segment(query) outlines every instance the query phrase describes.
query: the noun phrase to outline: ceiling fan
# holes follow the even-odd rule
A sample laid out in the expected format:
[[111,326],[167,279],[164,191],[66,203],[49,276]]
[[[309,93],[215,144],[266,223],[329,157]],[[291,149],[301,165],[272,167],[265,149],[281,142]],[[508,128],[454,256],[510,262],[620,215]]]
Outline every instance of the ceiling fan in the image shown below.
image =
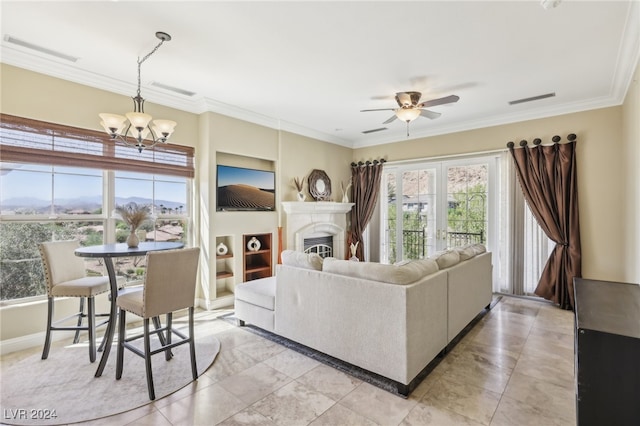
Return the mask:
[[451,95],[444,97],[420,102],[421,92],[411,91],[407,92],[400,92],[396,93],[395,98],[399,108],[391,108],[371,109],[361,110],[361,112],[380,111],[393,111],[396,113],[382,124],[388,124],[397,119],[407,122],[407,136],[409,136],[409,123],[418,117],[421,116],[431,119],[436,119],[442,114],[424,108],[458,102],[459,97],[455,95]]

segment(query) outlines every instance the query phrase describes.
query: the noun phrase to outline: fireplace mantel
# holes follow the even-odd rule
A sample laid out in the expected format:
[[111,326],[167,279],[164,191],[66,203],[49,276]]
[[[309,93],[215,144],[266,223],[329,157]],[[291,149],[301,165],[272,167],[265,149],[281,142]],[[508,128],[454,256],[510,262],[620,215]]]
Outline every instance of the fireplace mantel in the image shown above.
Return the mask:
[[354,203],[328,202],[321,201],[319,202],[282,202],[284,212],[288,214],[311,214],[315,213],[332,214],[348,213],[354,205]]
[[333,245],[334,257],[344,258],[347,220],[347,215],[355,204],[353,203],[327,202],[282,202],[282,207],[286,215],[286,247],[298,251],[303,251],[305,238],[327,236],[333,236]]

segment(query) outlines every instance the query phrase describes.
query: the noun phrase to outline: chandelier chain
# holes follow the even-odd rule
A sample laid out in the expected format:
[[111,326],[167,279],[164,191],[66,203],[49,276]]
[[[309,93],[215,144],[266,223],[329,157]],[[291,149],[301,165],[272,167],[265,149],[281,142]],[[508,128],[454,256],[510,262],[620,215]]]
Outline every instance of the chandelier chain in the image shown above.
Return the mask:
[[161,39],[160,43],[159,43],[145,56],[141,59],[138,56],[138,78],[137,95],[140,96],[141,90],[141,67],[142,63],[146,61],[150,56],[154,54],[165,41],[164,39]]

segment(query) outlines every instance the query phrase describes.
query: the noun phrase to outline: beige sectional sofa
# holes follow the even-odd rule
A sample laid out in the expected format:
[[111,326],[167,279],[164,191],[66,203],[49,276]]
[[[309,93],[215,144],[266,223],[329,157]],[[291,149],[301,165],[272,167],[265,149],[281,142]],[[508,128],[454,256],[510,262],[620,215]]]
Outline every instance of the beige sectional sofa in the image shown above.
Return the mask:
[[235,293],[235,314],[241,325],[246,322],[394,381],[400,394],[407,395],[417,383],[416,379],[429,363],[440,353],[444,353],[447,346],[466,325],[490,304],[492,296],[492,276],[491,253],[485,252],[483,246],[477,245],[443,252],[429,259],[417,260],[394,265],[351,261],[328,258],[323,260],[313,255],[288,251],[282,253],[283,264],[277,267],[276,276],[237,285]]

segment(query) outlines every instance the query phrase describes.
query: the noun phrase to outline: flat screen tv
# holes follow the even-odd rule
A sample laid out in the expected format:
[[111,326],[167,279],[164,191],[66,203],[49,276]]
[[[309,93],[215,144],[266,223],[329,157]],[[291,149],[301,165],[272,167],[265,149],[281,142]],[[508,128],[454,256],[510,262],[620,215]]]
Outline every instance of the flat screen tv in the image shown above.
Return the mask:
[[223,165],[217,165],[217,211],[275,211],[275,172],[255,169],[238,167]]

